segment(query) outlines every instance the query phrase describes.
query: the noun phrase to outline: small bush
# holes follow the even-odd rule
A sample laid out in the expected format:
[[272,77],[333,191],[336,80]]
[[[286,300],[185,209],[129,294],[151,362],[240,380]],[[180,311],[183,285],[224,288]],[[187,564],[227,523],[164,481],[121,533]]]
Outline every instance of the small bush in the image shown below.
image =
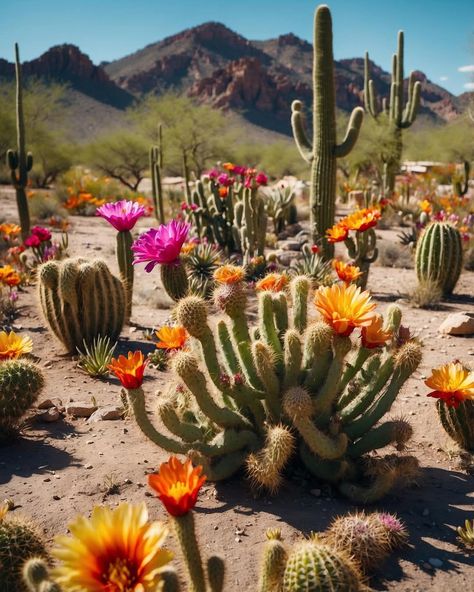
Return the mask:
[[412,253],[409,247],[400,246],[394,243],[382,242],[381,241],[379,249],[378,266],[402,269],[411,269],[414,267]]
[[430,309],[437,309],[442,299],[442,290],[437,282],[428,279],[420,281],[414,289],[409,293],[408,298],[410,304],[415,308]]

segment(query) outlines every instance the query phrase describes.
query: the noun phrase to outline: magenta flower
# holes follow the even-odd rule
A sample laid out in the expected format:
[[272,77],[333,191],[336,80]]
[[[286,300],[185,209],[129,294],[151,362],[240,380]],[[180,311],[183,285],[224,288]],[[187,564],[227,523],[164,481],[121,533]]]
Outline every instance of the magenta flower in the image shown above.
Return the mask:
[[118,231],[130,231],[135,225],[138,219],[146,214],[144,206],[132,201],[122,200],[118,200],[120,201],[107,203],[96,209],[96,215],[102,217],[106,220]]
[[268,181],[268,177],[263,173],[261,172],[256,175],[255,180],[258,185],[267,185]]
[[235,165],[232,172],[236,175],[244,176],[246,173],[246,167]]
[[30,247],[35,248],[40,246],[41,242],[40,238],[36,235],[31,235],[25,239],[24,244],[28,247]]
[[142,263],[146,263],[145,271],[150,273],[157,264],[174,265],[179,262],[179,257],[182,246],[186,240],[191,225],[180,220],[173,220],[166,225],[162,225],[157,229],[152,229],[140,235],[136,241],[132,244],[132,250],[134,253],[134,264]]
[[215,179],[218,177],[219,173],[219,172],[217,169],[213,168],[214,169],[210,169],[206,174],[210,179]]
[[223,173],[218,176],[217,180],[219,184],[225,187],[228,187],[232,185],[234,181],[227,173]]
[[51,238],[51,232],[46,228],[40,226],[36,226],[31,229],[31,233],[33,236],[37,236],[40,241],[42,242],[49,241]]

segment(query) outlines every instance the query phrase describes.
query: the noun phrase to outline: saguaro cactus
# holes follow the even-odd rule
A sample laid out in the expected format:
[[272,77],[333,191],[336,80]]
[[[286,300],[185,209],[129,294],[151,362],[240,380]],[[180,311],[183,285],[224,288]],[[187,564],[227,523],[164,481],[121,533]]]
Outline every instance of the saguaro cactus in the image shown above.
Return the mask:
[[21,65],[20,61],[18,44],[16,42],[15,47],[16,94],[16,112],[17,134],[17,150],[9,149],[7,152],[7,163],[10,169],[12,182],[16,192],[16,197],[22,236],[23,240],[27,238],[30,232],[30,218],[27,198],[25,190],[28,182],[28,173],[31,169],[33,165],[33,157],[31,153],[26,151],[25,128],[23,106],[22,81]]
[[391,132],[394,136],[394,151],[390,154],[383,157],[386,165],[384,169],[385,185],[388,192],[393,192],[395,185],[395,177],[400,168],[403,147],[402,130],[410,127],[416,118],[420,103],[421,83],[414,80],[414,72],[410,73],[408,85],[408,101],[404,104],[404,32],[399,30],[397,53],[393,55],[392,64],[392,74],[389,103],[384,97],[380,111],[377,102],[377,98],[374,83],[370,78],[370,67],[368,51],[365,55],[364,82],[364,101],[366,111],[376,120],[382,112],[388,117]]
[[353,110],[344,139],[341,144],[337,143],[336,132],[334,66],[332,42],[332,21],[329,9],[325,4],[316,8],[314,24],[313,96],[313,142],[309,140],[304,128],[302,113],[302,102],[293,101],[291,121],[295,140],[302,157],[311,165],[311,191],[310,195],[312,239],[314,243],[321,241],[325,259],[332,258],[335,247],[326,241],[325,234],[326,230],[333,226],[335,218],[336,180],[337,158],[347,156],[355,145],[363,119],[363,109],[358,107]]
[[470,161],[463,161],[463,181],[458,180],[453,184],[453,188],[455,193],[459,198],[467,194],[469,190],[470,165]]
[[150,166],[152,185],[152,194],[154,205],[156,219],[161,224],[165,224],[165,220],[163,200],[162,174],[163,164],[163,151],[162,126],[158,125],[158,145],[155,145],[150,148]]

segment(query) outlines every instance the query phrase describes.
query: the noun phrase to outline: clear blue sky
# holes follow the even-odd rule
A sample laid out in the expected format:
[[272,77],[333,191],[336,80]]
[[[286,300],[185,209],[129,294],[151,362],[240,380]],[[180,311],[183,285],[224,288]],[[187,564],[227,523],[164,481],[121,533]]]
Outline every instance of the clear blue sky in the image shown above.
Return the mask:
[[[290,32],[310,41],[312,34],[312,15],[317,2],[305,0],[146,0],[4,0],[0,13],[0,57],[12,59],[12,48],[15,41],[20,43],[22,59],[28,60],[37,57],[51,46],[67,42],[78,45],[96,63],[121,57],[183,29],[211,20],[219,21],[250,39],[266,39]],[[395,48],[397,31],[402,28],[406,34],[406,70],[417,69],[424,71],[431,80],[441,84],[457,95],[467,89],[466,84],[474,85],[474,0],[332,0],[329,4],[333,14],[335,58],[361,57],[367,48],[375,62],[388,70],[390,66],[391,55]],[[467,71],[461,72],[457,68],[470,66]]]

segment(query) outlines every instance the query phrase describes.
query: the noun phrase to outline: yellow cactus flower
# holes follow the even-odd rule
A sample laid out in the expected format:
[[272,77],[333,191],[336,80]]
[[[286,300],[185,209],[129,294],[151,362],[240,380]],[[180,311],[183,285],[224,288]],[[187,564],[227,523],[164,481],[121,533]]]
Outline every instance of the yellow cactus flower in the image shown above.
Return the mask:
[[474,400],[474,373],[460,363],[456,361],[432,370],[432,374],[425,382],[426,385],[434,390],[427,395],[429,396],[443,400],[447,406],[458,407],[460,403],[466,400]]
[[21,336],[12,331],[9,333],[2,331],[0,333],[0,360],[11,359],[15,359],[23,355],[31,352],[33,347],[32,341],[30,337],[25,335]]

